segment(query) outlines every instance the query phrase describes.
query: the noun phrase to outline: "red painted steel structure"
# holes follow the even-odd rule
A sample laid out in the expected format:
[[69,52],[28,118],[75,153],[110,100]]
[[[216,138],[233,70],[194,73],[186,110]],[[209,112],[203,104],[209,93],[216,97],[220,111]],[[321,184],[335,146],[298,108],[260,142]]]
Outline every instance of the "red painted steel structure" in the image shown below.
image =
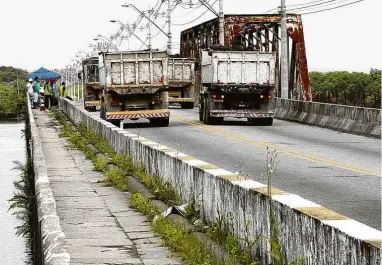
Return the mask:
[[[280,65],[279,61],[280,37],[280,25],[281,19],[280,15],[269,14],[262,14],[258,15],[225,15],[224,20],[225,48],[235,50],[246,50],[273,51],[277,53],[276,68],[276,87],[278,92],[280,87],[279,80]],[[289,53],[289,89],[295,99],[303,99],[307,101],[311,101],[311,95],[304,37],[302,20],[300,15],[292,14],[287,14],[287,28],[289,39],[288,43],[290,52]],[[219,38],[218,17],[183,31],[181,32],[180,48],[181,56],[186,57],[195,58],[198,62],[200,49],[212,47],[218,45]],[[200,88],[200,82],[196,79],[196,88]],[[197,63],[196,71],[199,71]]]

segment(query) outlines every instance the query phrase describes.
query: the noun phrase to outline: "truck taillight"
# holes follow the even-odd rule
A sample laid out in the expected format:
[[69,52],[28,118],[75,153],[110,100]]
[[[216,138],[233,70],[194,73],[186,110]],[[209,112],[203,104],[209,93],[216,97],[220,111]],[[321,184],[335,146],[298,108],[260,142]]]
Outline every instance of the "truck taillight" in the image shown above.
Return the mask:
[[152,100],[152,105],[162,104],[164,102],[161,100]]
[[217,94],[213,94],[212,97],[214,99],[224,99],[224,95]]

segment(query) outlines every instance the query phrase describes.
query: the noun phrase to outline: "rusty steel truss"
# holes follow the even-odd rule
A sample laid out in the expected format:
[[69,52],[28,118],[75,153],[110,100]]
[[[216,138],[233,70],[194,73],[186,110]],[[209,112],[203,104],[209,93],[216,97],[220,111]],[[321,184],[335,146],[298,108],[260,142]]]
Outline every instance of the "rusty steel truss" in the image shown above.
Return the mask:
[[[280,25],[281,19],[281,15],[261,15],[225,15],[224,20],[225,48],[235,50],[273,51],[277,53],[276,68],[276,93],[280,91],[280,81],[279,77],[280,69],[280,33],[281,29]],[[311,100],[311,95],[304,37],[302,20],[300,15],[292,14],[287,14],[288,47],[289,52],[288,56],[289,72],[289,90],[293,98],[298,99]],[[182,57],[186,57],[195,58],[198,62],[200,49],[208,48],[218,46],[219,36],[219,30],[218,17],[188,29],[181,32],[180,51]],[[196,80],[196,87],[199,87],[198,80]],[[195,70],[198,71],[198,63]]]

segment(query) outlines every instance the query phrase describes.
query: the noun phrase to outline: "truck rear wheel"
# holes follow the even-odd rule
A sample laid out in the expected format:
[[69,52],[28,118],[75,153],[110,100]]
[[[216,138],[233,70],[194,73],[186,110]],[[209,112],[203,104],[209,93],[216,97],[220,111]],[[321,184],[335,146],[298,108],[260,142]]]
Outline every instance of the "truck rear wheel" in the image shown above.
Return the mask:
[[168,127],[169,125],[169,118],[159,118],[157,119],[150,119],[150,124],[156,127]]
[[204,118],[204,112],[203,111],[204,105],[205,104],[201,103],[199,109],[199,121],[203,122]]
[[221,123],[223,120],[223,118],[219,118],[211,117],[210,112],[207,106],[209,104],[204,104],[204,121],[203,119],[204,124],[210,125],[214,125],[218,123]]
[[194,107],[194,103],[192,102],[188,102],[184,103],[181,103],[181,108],[184,109],[193,109]]
[[273,118],[266,118],[262,120],[262,125],[265,126],[272,126],[273,124]]
[[252,125],[267,126],[272,126],[273,122],[273,118],[248,118],[248,123],[249,121]]

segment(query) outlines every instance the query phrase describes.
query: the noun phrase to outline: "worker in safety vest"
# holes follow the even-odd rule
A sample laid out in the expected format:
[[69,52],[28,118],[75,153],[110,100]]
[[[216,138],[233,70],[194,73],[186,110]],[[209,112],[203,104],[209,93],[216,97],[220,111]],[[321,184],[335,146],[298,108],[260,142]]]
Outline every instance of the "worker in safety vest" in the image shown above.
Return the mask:
[[49,109],[51,108],[51,89],[49,79],[44,85],[44,93],[45,99],[44,104],[45,102],[45,107]]
[[66,87],[65,82],[62,82],[59,88],[59,96],[62,97],[66,97],[67,95]]

